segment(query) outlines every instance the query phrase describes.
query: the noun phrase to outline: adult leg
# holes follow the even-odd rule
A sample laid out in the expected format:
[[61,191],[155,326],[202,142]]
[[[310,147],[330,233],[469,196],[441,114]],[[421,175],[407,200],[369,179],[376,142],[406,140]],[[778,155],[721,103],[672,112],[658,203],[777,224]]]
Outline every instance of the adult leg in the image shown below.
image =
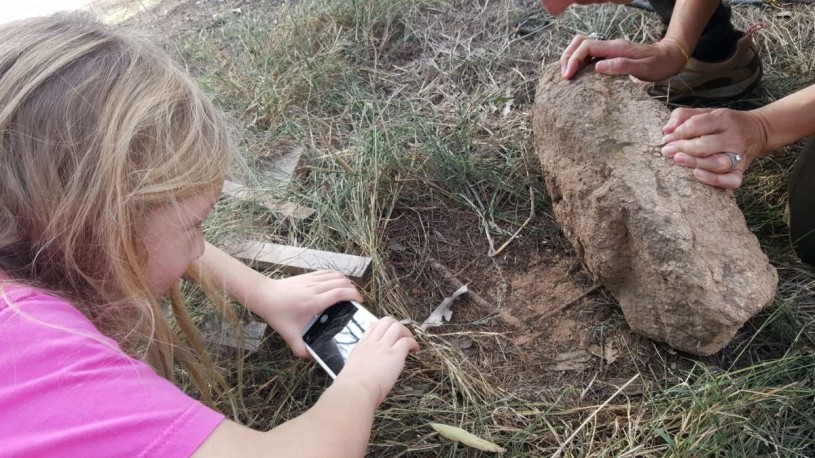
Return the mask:
[[789,178],[789,194],[788,201],[790,232],[791,242],[800,259],[811,266],[815,266],[815,137],[810,137],[805,140],[804,146],[794,165]]
[[[731,8],[720,1],[716,9],[707,24],[692,54],[693,57],[703,62],[718,62],[726,59],[735,52],[738,40],[743,34],[734,28],[731,19]],[[676,1],[672,0],[649,0],[650,4],[666,26],[669,24]]]
[[[751,36],[735,29],[731,21],[731,8],[720,1],[706,25],[689,61],[680,73],[668,79],[651,83],[643,83],[643,89],[655,98],[673,103],[678,103],[698,99],[720,100],[736,98],[751,89],[760,82],[762,71],[760,57]],[[665,25],[669,25],[675,6],[675,0],[648,0]]]

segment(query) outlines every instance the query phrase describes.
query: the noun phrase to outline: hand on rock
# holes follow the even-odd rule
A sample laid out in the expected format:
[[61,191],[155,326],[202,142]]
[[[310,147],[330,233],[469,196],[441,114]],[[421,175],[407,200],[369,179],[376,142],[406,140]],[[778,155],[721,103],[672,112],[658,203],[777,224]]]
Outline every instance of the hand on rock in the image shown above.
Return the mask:
[[[663,155],[673,159],[676,164],[694,169],[693,174],[700,182],[716,187],[734,189],[741,185],[744,172],[755,159],[764,153],[766,146],[766,135],[761,120],[751,112],[726,109],[700,109],[680,108],[674,110],[668,122],[663,129],[665,145],[662,150]],[[741,160],[734,166],[730,156],[726,152],[740,154]]]
[[664,40],[651,45],[639,44],[620,39],[606,41],[593,39],[584,35],[577,35],[564,51],[560,59],[561,71],[564,79],[570,79],[593,58],[602,59],[595,66],[596,72],[608,75],[630,75],[644,81],[659,81],[673,76],[681,71],[687,61],[681,47],[669,41]]

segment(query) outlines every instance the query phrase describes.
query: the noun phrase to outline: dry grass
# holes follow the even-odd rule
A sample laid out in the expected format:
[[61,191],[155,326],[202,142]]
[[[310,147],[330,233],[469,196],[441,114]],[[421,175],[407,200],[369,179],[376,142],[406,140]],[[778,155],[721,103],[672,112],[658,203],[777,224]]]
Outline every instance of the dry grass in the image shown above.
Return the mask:
[[[654,17],[635,9],[611,6],[573,9],[556,20],[546,15],[535,0],[476,1],[450,0],[317,0],[275,7],[243,5],[243,15],[224,9],[212,23],[201,23],[169,47],[183,59],[205,87],[240,123],[245,148],[256,155],[288,143],[307,145],[309,174],[279,196],[318,209],[319,217],[310,225],[271,220],[252,207],[223,204],[208,224],[209,235],[218,240],[261,228],[269,240],[372,256],[375,263],[375,278],[364,288],[368,304],[380,313],[419,318],[416,304],[438,296],[440,291],[417,292],[406,288],[404,278],[427,270],[427,241],[437,236],[430,230],[416,232],[412,271],[398,272],[388,266],[399,249],[389,245],[389,232],[404,214],[424,215],[428,208],[470,216],[478,225],[471,235],[497,247],[514,236],[569,251],[551,224],[524,224],[532,205],[544,221],[549,209],[531,139],[531,107],[541,65],[554,61],[574,34],[598,31],[608,36],[649,42],[660,34]],[[754,166],[738,199],[752,227],[782,278],[775,305],[751,322],[721,356],[704,360],[670,353],[663,347],[653,347],[653,357],[663,365],[641,369],[642,393],[615,393],[591,379],[586,383],[563,379],[530,398],[497,385],[494,374],[480,372],[448,339],[432,334],[421,334],[422,352],[410,358],[404,375],[378,414],[370,449],[372,456],[479,456],[476,452],[441,439],[426,424],[438,422],[459,426],[507,447],[509,456],[548,456],[560,451],[565,456],[805,456],[815,453],[815,422],[811,419],[815,400],[815,328],[815,275],[797,262],[787,244],[782,218],[786,173],[797,150],[796,145]],[[277,340],[271,351],[250,357],[244,391],[247,408],[240,420],[257,428],[269,428],[309,408],[329,381],[311,364],[293,360]],[[775,18],[775,9],[744,7],[734,9],[739,25],[762,21],[769,27],[756,37],[765,59],[765,80],[753,100],[762,104],[811,83],[815,49],[815,7],[794,6],[792,19]],[[620,328],[619,314],[607,326]],[[668,360],[682,360],[679,369]]]

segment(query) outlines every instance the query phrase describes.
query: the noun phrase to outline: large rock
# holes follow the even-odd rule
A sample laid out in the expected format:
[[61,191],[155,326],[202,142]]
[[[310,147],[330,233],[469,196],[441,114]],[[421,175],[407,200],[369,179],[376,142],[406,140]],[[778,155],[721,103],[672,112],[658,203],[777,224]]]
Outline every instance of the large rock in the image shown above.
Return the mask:
[[564,232],[593,275],[616,297],[632,330],[693,354],[710,355],[722,349],[747,320],[773,300],[777,284],[777,273],[769,263],[729,191],[712,188],[695,181],[689,169],[675,165],[660,154],[661,130],[670,113],[662,103],[652,100],[625,77],[603,77],[588,69],[573,81],[564,81],[556,64],[546,69],[538,87],[534,111],[536,145],[556,216]]

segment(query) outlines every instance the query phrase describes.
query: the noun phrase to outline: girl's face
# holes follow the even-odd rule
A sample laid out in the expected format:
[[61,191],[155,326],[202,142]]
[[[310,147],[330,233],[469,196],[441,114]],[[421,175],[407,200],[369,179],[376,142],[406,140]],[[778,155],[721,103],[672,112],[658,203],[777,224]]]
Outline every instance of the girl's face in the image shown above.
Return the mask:
[[147,278],[153,293],[159,298],[168,293],[172,285],[181,278],[192,262],[203,254],[205,245],[202,230],[202,223],[211,211],[220,194],[220,188],[154,210],[146,219],[140,231],[140,239],[146,248],[148,257],[147,270]]

